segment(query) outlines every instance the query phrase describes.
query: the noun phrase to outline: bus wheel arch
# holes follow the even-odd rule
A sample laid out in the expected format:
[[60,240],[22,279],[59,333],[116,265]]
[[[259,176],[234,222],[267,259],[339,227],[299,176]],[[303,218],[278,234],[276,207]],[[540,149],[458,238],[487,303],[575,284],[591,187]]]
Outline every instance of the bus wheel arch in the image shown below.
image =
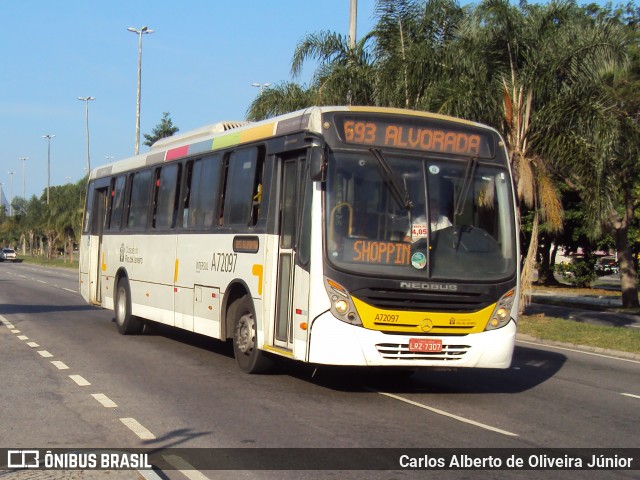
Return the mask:
[[115,286],[114,293],[114,309],[116,326],[120,334],[125,335],[133,335],[142,333],[144,326],[143,320],[133,315],[131,311],[131,291],[128,277],[124,271],[119,271],[114,282]]
[[222,339],[232,339],[234,335],[235,319],[233,316],[232,308],[239,299],[245,296],[249,296],[249,289],[244,282],[236,281],[229,285],[224,295],[222,310],[225,314],[223,325]]

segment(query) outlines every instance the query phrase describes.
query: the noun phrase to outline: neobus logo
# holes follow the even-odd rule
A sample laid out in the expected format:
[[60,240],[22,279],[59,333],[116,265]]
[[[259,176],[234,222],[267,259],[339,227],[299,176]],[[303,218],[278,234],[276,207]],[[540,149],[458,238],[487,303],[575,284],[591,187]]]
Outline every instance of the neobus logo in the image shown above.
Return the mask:
[[401,288],[412,289],[417,289],[433,291],[457,291],[459,285],[451,284],[435,283],[413,282],[409,282],[403,281],[399,283]]

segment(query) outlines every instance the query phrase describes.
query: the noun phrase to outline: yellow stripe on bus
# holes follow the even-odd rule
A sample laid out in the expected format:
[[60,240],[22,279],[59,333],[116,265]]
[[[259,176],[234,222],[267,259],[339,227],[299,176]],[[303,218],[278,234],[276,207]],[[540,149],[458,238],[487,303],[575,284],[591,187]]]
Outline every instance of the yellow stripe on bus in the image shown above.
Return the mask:
[[272,352],[281,355],[289,357],[293,357],[293,353],[289,350],[268,345],[264,345],[263,348],[264,350]]
[[263,265],[259,264],[254,264],[252,268],[252,274],[257,277],[258,277],[258,286],[257,291],[258,295],[262,295],[263,287]]
[[[453,120],[457,123],[469,125],[478,126],[479,124],[475,122],[459,118],[454,118],[450,116],[428,112],[418,111],[410,111],[410,115],[418,116],[419,117],[432,118],[444,120]],[[408,112],[405,110],[396,108],[378,107],[346,107],[351,111],[359,112],[396,114],[406,116]]]
[[398,310],[388,310],[377,308],[353,297],[352,298],[364,327],[368,329],[389,332],[445,334],[467,334],[483,332],[488,322],[496,304],[492,304],[479,311],[470,313],[454,312],[422,312]]

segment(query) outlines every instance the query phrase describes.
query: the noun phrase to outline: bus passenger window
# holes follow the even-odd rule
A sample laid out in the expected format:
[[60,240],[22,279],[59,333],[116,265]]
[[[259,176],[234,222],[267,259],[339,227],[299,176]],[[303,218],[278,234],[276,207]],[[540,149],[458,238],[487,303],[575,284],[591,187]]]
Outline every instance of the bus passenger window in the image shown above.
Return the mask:
[[109,222],[107,228],[110,230],[120,230],[122,221],[122,212],[124,204],[125,183],[126,177],[122,175],[112,180],[112,184],[110,196],[109,213]]
[[175,227],[175,218],[174,213],[177,207],[178,192],[178,188],[180,177],[180,169],[181,165],[177,164],[169,165],[163,167],[156,182],[156,198],[154,204],[153,228],[168,229]]
[[147,223],[147,219],[151,197],[151,184],[152,174],[151,170],[144,170],[133,175],[133,179],[131,185],[129,212],[127,227],[131,229],[142,229],[146,227]]
[[[228,225],[237,225],[248,226],[256,224],[260,203],[254,204],[255,201],[261,200],[259,189],[262,182],[262,158],[258,159],[258,148],[252,148],[235,151],[229,157],[226,183],[223,224]],[[252,186],[250,191],[248,186]]]
[[220,154],[202,159],[194,161],[192,167],[188,166],[187,179],[190,183],[190,190],[188,196],[185,200],[183,216],[183,226],[190,228],[203,228],[208,229],[214,225],[214,218],[218,209],[218,205],[217,201],[220,181],[220,173],[222,162]]

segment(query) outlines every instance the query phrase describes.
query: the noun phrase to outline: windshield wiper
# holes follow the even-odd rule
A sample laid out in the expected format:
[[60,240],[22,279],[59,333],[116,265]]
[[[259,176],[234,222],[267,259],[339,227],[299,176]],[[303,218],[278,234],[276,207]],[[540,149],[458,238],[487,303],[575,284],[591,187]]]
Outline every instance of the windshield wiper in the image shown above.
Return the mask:
[[457,217],[462,214],[462,211],[464,207],[464,202],[468,195],[476,171],[478,166],[478,161],[477,157],[470,157],[467,164],[465,174],[462,185],[454,202],[453,224],[454,244],[454,249],[457,249],[462,232],[457,232]]
[[379,149],[371,148],[370,150],[378,162],[383,172],[385,181],[387,182],[394,197],[398,204],[406,209],[409,213],[409,218],[411,221],[411,210],[413,206],[413,202],[410,198],[409,193],[406,187],[403,183],[399,182],[391,167]]

